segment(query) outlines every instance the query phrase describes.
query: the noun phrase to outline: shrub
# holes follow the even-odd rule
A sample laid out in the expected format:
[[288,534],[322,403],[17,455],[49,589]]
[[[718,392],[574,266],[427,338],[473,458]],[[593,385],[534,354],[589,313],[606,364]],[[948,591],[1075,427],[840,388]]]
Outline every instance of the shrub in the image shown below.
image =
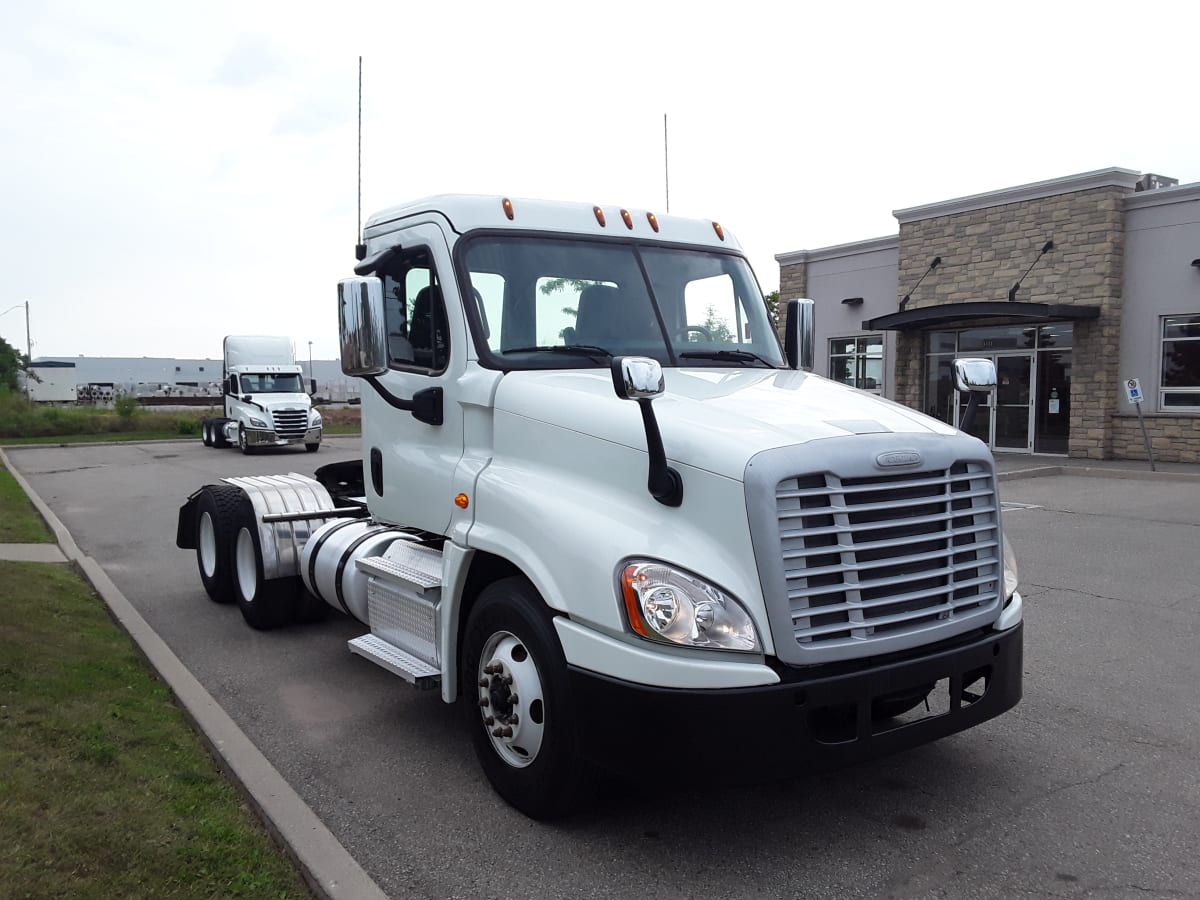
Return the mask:
[[115,398],[114,403],[114,408],[118,415],[126,419],[131,418],[140,408],[140,404],[136,397],[128,395],[122,395]]
[[187,419],[180,419],[178,423],[177,430],[180,435],[187,436],[194,436],[199,434],[200,430],[200,425],[198,421]]

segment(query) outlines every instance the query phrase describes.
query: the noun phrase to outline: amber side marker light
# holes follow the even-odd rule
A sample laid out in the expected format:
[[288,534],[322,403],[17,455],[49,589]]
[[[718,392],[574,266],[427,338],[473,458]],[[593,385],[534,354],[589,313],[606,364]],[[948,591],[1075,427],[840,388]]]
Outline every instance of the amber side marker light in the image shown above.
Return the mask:
[[512,203],[510,199],[504,197],[502,204],[506,216],[510,221],[514,219],[514,212]]
[[718,223],[714,221],[712,224],[715,232],[718,237],[721,241],[725,240],[724,232],[722,226]]
[[593,209],[596,220],[601,227],[606,227],[606,218],[604,212],[599,206],[595,206]]
[[633,630],[638,634],[647,638],[654,638],[642,615],[637,593],[635,586],[635,581],[645,581],[647,577],[643,574],[635,576],[636,566],[630,565],[623,570],[621,578],[623,598],[628,619]]
[[647,219],[652,229],[655,233],[659,233],[659,224],[655,215],[650,212],[646,212]]
[[621,216],[628,229],[633,230],[633,221],[632,216],[628,210],[622,208],[621,212]]
[[459,493],[454,500],[456,506],[462,509],[467,509],[469,506],[469,497],[464,493]]

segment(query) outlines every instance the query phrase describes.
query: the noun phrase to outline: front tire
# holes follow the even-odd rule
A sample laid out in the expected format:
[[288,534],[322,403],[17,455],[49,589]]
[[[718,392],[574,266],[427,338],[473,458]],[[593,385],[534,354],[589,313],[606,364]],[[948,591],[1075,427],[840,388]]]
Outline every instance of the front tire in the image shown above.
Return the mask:
[[306,443],[305,448],[306,452],[310,453],[314,453],[318,451],[320,447],[320,443]]
[[294,619],[301,585],[300,577],[296,576],[268,580],[264,579],[261,546],[257,519],[252,506],[247,498],[239,509],[232,549],[234,594],[243,617],[250,626],[259,630],[271,630],[288,624]]
[[214,602],[225,604],[235,601],[233,578],[233,545],[240,507],[245,498],[241,489],[228,485],[207,485],[203,490],[197,502],[196,543],[197,562],[202,582],[208,595]]
[[238,447],[242,454],[248,455],[252,452],[248,442],[244,425],[239,423],[237,441],[238,439]]
[[575,805],[584,781],[584,768],[576,747],[575,711],[570,696],[565,659],[552,622],[553,615],[526,578],[503,579],[486,587],[471,611],[465,630],[462,674],[464,714],[476,755],[493,788],[511,805],[533,819],[551,819],[566,814]]

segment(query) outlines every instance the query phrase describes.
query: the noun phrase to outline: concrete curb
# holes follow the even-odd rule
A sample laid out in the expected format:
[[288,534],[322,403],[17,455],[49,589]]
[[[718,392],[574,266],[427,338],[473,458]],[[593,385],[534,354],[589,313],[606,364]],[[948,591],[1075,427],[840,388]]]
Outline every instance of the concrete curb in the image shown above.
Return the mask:
[[1048,465],[997,473],[997,480],[1001,482],[1029,478],[1053,476],[1071,476],[1118,479],[1123,480],[1157,480],[1161,481],[1200,482],[1200,473],[1173,471],[1155,471],[1120,468],[1076,465]]
[[107,605],[112,616],[127,632],[176,697],[183,710],[201,734],[217,760],[250,801],[270,833],[293,858],[306,882],[318,897],[334,900],[386,900],[386,896],[289,784],[150,627],[94,559],[83,554],[63,524],[13,466],[1,447],[0,458],[53,532],[66,558],[73,562]]

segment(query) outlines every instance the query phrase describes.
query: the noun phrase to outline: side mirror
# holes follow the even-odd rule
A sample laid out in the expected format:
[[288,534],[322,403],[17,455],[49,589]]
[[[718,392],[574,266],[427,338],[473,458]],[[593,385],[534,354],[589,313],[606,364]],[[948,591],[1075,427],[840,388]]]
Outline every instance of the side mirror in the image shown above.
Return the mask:
[[668,466],[659,428],[651,400],[664,392],[665,383],[661,365],[654,359],[643,357],[614,357],[611,366],[614,389],[619,398],[638,402],[645,431],[649,461],[647,489],[658,502],[671,507],[678,507],[682,504],[683,482],[679,472]]
[[785,354],[790,368],[808,371],[812,371],[814,363],[815,328],[814,301],[810,299],[794,299],[786,302],[785,332]]
[[644,357],[619,357],[613,361],[612,372],[615,390],[619,398],[634,400],[654,398],[664,392],[665,384],[662,368],[659,362],[653,359]]
[[341,355],[341,367],[344,374],[354,377],[368,377],[380,375],[387,371],[387,341],[382,280],[375,277],[357,277],[340,280],[339,285],[339,324]]
[[958,428],[962,431],[968,431],[973,425],[980,393],[995,390],[997,383],[997,378],[995,366],[992,360],[979,358],[960,358],[953,361],[956,388],[969,394],[968,401]]
[[997,377],[994,363],[990,359],[974,358],[957,358],[953,363],[956,387],[959,391],[969,392],[980,391],[989,391],[995,388],[997,384]]

